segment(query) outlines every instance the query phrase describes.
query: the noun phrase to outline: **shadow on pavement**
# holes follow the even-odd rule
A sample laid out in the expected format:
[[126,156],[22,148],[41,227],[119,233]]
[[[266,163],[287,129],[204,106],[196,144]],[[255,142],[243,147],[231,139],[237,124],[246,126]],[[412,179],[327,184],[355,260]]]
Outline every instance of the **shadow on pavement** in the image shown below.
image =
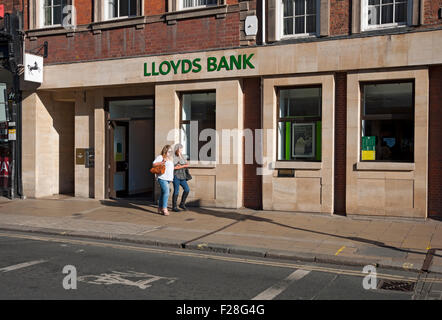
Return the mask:
[[158,212],[144,208],[140,205],[148,206],[152,206],[153,202],[145,200],[124,200],[121,199],[117,200],[100,200],[100,203],[105,206],[123,208],[134,209],[143,211],[155,214]]
[[[192,208],[192,211],[202,214],[208,214],[216,217],[232,219],[236,221],[234,222],[214,231],[194,239],[187,241],[185,244],[195,241],[228,228],[233,225],[246,220],[250,221],[263,222],[294,230],[303,231],[316,234],[328,236],[372,245],[383,248],[405,253],[413,253],[422,255],[426,255],[426,252],[420,252],[409,249],[405,249],[392,246],[386,244],[382,242],[363,238],[360,237],[346,236],[339,235],[325,232],[308,229],[292,226],[277,222],[276,222],[271,219],[254,216],[253,214],[243,214],[232,212],[227,212],[212,210],[205,208]],[[441,255],[433,254],[436,256],[441,257]]]
[[[405,253],[413,253],[422,255],[426,255],[426,252],[422,252],[390,246],[382,242],[358,237],[349,236],[345,236],[314,230],[292,226],[277,222],[271,219],[256,216],[253,214],[245,214],[233,212],[217,210],[213,210],[206,208],[201,208],[199,201],[191,201],[186,204],[193,212],[205,215],[210,215],[216,217],[234,220],[233,222],[213,231],[193,239],[187,241],[183,243],[184,245],[201,239],[224,230],[242,221],[251,221],[267,223],[294,230],[303,231],[316,234],[338,238],[372,245],[382,248],[389,249]],[[103,205],[115,207],[122,207],[132,209],[136,209],[155,214],[157,214],[157,212],[140,207],[139,205],[153,206],[155,204],[151,201],[141,201],[119,200],[112,201],[108,200],[102,200],[101,202]],[[441,255],[433,255],[435,256],[442,257]],[[256,211],[257,214],[260,211]]]

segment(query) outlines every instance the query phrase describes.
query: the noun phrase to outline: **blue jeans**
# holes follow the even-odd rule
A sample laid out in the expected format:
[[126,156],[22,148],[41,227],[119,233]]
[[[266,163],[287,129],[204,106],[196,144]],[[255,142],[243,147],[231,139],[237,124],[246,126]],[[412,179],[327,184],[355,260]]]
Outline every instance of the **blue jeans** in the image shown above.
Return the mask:
[[174,178],[173,182],[174,190],[173,195],[178,197],[179,191],[180,184],[183,188],[184,192],[187,192],[187,194],[190,190],[188,186],[187,181],[183,179],[178,179],[175,175]]
[[159,201],[159,207],[165,209],[163,208],[167,208],[168,199],[169,195],[169,184],[170,182],[165,180],[159,179],[158,180],[161,190]]

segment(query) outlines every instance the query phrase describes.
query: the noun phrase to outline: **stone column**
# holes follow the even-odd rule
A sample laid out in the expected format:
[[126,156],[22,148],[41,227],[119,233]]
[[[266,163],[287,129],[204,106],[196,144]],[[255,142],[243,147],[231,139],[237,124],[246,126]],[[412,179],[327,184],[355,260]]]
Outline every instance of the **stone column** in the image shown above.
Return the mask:
[[38,99],[38,95],[34,92],[23,92],[22,111],[22,170],[23,192],[26,197],[36,197],[36,120],[36,107]]
[[[94,102],[94,97],[91,91],[82,90],[75,93],[75,149],[82,148],[89,148],[94,147],[94,110],[93,106]],[[75,164],[75,197],[94,197],[94,168],[86,168],[84,164]]]
[[106,141],[105,137],[106,133],[106,129],[104,103],[103,95],[101,90],[95,91],[94,118],[94,126],[95,166],[94,170],[95,176],[94,182],[95,188],[94,193],[95,199],[100,199],[100,200],[105,198],[105,174],[106,170],[105,165],[105,147]]

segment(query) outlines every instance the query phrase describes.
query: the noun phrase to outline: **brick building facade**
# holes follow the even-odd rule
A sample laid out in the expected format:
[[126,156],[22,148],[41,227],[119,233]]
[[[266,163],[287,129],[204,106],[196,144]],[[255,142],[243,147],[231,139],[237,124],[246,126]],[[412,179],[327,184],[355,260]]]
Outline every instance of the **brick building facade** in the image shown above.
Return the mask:
[[[113,160],[114,128],[109,129],[110,124],[125,122],[124,117],[113,121],[112,108],[130,108],[128,100],[153,101],[154,114],[129,120],[129,136],[153,120],[155,130],[149,140],[157,154],[163,144],[183,141],[182,132],[170,138],[168,130],[183,128],[186,120],[182,116],[184,100],[194,92],[216,92],[216,121],[211,124],[215,129],[251,129],[254,135],[263,128],[261,158],[245,164],[245,137],[233,138],[242,154],[240,163],[194,162],[191,171],[193,175],[191,200],[202,205],[234,208],[244,206],[262,209],[425,218],[431,216],[442,216],[441,188],[442,184],[440,120],[441,116],[442,62],[442,0],[249,0],[152,0],[148,1],[100,0],[80,0],[64,1],[76,8],[76,28],[61,26],[63,15],[56,15],[58,1],[25,0],[23,14],[26,52],[41,55],[44,42],[48,44],[44,80],[41,85],[24,82],[23,117],[24,130],[23,183],[26,196],[37,197],[58,193],[67,193],[100,199],[114,196],[116,181],[124,181],[126,193],[131,193],[131,172],[123,178],[116,175],[117,166]],[[384,121],[399,126],[405,114],[374,117],[363,118],[362,99],[371,84],[400,84],[408,81],[413,89],[412,129],[399,128],[397,132],[363,133],[367,136],[376,136],[383,148],[402,148],[392,161],[362,160],[362,133],[370,120],[374,129]],[[297,94],[305,94],[311,86],[320,88],[320,111],[313,123],[306,115],[282,117],[283,96],[288,94],[290,103],[295,103]],[[295,130],[304,130],[306,124],[312,124],[316,133],[315,148],[309,156],[295,153],[306,148],[294,144]],[[89,169],[73,160],[78,148],[95,150],[95,165]],[[174,71],[172,61],[201,62],[201,71]],[[250,65],[234,68],[236,60],[220,67],[223,58],[227,61],[232,56],[250,59]],[[218,70],[211,71],[207,64],[210,57],[216,58]],[[133,186],[133,192],[153,188],[151,184],[141,187]],[[12,1],[4,1],[6,12],[12,12]],[[404,153],[411,148],[412,160]],[[21,3],[16,2],[15,9],[21,11]],[[265,137],[267,128],[275,134]],[[41,159],[41,151],[51,156]],[[374,153],[380,157],[380,144]],[[412,136],[403,138],[411,129]]]

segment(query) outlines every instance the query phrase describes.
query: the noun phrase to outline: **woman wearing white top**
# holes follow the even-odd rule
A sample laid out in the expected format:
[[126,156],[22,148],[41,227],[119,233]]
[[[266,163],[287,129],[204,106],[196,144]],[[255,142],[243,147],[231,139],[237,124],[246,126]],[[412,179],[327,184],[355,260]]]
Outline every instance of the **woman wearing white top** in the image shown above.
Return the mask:
[[158,175],[157,178],[161,188],[161,195],[160,193],[158,212],[163,214],[167,216],[169,213],[167,209],[167,206],[169,194],[169,184],[173,181],[174,175],[174,169],[172,153],[172,149],[170,145],[167,145],[162,148],[161,155],[157,156],[153,163],[154,167],[165,163],[165,171],[162,175]]

